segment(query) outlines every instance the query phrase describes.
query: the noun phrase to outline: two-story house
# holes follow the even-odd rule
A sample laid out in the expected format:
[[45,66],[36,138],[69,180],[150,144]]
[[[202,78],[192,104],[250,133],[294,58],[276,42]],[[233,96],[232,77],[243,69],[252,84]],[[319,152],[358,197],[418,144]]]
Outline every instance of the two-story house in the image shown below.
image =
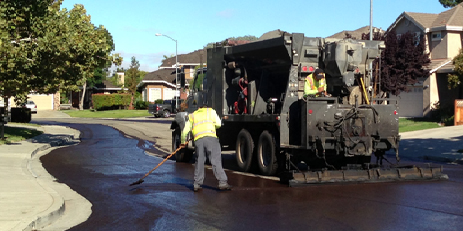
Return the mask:
[[448,74],[454,72],[454,68],[452,59],[459,53],[462,47],[463,23],[463,3],[452,8],[439,14],[403,12],[388,29],[389,32],[394,27],[398,36],[409,31],[414,35],[414,42],[418,43],[421,39],[425,39],[426,50],[430,55],[431,63],[428,68],[431,75],[425,79],[421,79],[421,81],[410,88],[411,92],[402,92],[399,97],[400,116],[420,117],[429,116],[432,109],[435,108],[437,103],[444,105],[452,104],[456,98],[463,98],[463,86],[456,89],[448,89]]
[[175,63],[177,59],[179,69],[177,71],[178,73],[181,67],[184,70],[187,88],[189,84],[188,83],[194,76],[194,68],[202,63],[205,68],[206,66],[206,50],[200,49],[187,54],[182,54],[177,57],[171,57],[164,60],[158,70],[146,74],[144,78],[137,87],[142,90],[142,94],[144,101],[153,102],[158,99],[168,100],[178,96],[182,99],[186,99],[188,95],[188,90],[180,87],[180,82],[177,81],[177,94],[175,91],[176,87],[175,86],[176,82],[175,75]]

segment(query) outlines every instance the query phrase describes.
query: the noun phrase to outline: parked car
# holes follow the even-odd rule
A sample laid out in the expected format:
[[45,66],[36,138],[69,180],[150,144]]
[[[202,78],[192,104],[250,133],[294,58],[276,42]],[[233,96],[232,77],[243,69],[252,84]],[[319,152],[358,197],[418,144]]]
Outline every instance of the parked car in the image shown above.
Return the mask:
[[27,100],[25,105],[23,107],[29,108],[31,111],[31,113],[35,113],[36,115],[37,111],[37,106],[33,101],[29,100]]
[[171,104],[170,103],[166,104],[150,104],[147,111],[155,117],[162,117],[166,118],[170,117],[172,110]]
[[[177,111],[175,104],[176,103],[175,99],[171,99],[173,100],[165,100],[164,99],[163,104],[150,104],[148,108],[148,112],[154,116],[157,117],[162,117],[166,118],[170,117],[172,113],[176,113]],[[181,104],[184,100],[182,99],[177,99],[178,103]]]

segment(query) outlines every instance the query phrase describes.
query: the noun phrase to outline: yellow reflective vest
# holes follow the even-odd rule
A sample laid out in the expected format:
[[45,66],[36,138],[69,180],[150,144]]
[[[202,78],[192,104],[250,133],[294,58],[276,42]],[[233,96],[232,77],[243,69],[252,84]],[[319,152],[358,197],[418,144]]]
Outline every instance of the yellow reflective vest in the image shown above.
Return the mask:
[[221,126],[221,121],[215,110],[211,108],[200,108],[193,113],[189,115],[189,121],[185,125],[185,127],[182,133],[184,138],[188,132],[192,130],[193,137],[195,141],[203,137],[209,136],[212,137],[216,137],[216,129]]
[[325,78],[324,78],[319,81],[318,80],[314,75],[313,73],[306,77],[304,88],[304,95],[314,95],[318,93],[318,88],[320,87],[324,87],[324,91],[326,92],[326,85]]

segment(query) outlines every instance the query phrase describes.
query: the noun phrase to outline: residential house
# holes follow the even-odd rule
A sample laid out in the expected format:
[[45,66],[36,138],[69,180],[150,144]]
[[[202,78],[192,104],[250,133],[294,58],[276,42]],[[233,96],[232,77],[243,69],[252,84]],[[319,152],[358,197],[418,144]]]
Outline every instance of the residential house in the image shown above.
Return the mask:
[[[86,92],[83,105],[84,109],[91,108],[92,95],[97,93],[110,94],[117,93],[122,90],[128,91],[128,88],[123,88],[124,80],[124,73],[119,71],[115,77],[108,77],[111,78],[117,78],[116,83],[118,84],[114,84],[110,79],[103,80],[102,83],[96,85],[92,87],[87,86]],[[74,91],[69,94],[69,99],[70,103],[73,108],[79,108],[79,103],[82,96],[82,90]]]
[[448,90],[448,74],[454,72],[454,67],[452,59],[459,53],[462,47],[463,21],[463,3],[439,14],[403,12],[388,29],[388,31],[394,28],[398,36],[409,31],[414,35],[414,41],[417,45],[421,39],[425,39],[426,50],[430,55],[431,63],[428,68],[431,74],[429,78],[424,79],[410,88],[411,92],[402,92],[399,97],[400,116],[418,117],[429,116],[432,109],[436,108],[436,103],[443,105],[452,105],[456,98],[463,98],[463,86],[456,89]]
[[[370,30],[370,26],[360,27],[359,29],[350,31],[351,30],[345,30],[337,33],[333,35],[328,37],[328,38],[332,38],[341,39],[345,38],[348,33],[353,39],[362,39],[362,35],[365,34],[369,34]],[[378,32],[383,33],[386,32],[380,28],[372,27],[374,33]]]
[[[176,72],[180,72],[180,68],[184,68],[186,88],[188,88],[189,83],[194,77],[194,68],[202,63],[205,68],[206,65],[206,50],[200,49],[187,54],[182,54],[177,57],[171,57],[163,60],[158,70],[146,74],[144,78],[137,87],[142,91],[143,100],[153,102],[158,99],[164,99],[162,100],[172,99],[177,96],[181,99],[186,99],[188,95],[188,90],[184,88],[180,89],[180,82],[175,80],[175,62],[177,58],[179,68]],[[177,94],[175,91],[177,83]]]
[[[142,91],[142,96],[144,101],[147,101],[152,103],[159,99],[165,100],[172,99],[176,96],[175,91],[175,70],[169,69],[159,69],[149,73],[147,73],[144,77],[142,81],[138,84],[138,89]],[[181,92],[180,88],[177,88],[179,93]],[[179,94],[177,92],[177,97]]]

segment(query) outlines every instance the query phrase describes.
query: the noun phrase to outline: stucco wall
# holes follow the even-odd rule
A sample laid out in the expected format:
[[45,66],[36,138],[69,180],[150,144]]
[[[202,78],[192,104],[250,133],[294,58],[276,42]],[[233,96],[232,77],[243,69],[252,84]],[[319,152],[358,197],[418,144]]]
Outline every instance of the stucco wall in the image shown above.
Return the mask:
[[[432,37],[431,38],[430,43],[431,41],[431,46],[432,58],[435,59],[445,59],[448,57],[447,54],[447,43],[446,39],[448,38],[447,35],[448,34],[444,31],[441,31],[441,39],[439,40],[432,40]],[[432,35],[432,33],[431,31],[431,37]]]
[[408,20],[409,19],[404,18],[404,19],[400,21],[397,25],[395,29],[397,34],[404,34],[408,31],[413,32],[420,32],[423,36],[423,30],[417,26],[413,23]]
[[448,51],[448,57],[451,58],[455,57],[459,52],[461,48],[461,32],[449,32],[447,33]]

